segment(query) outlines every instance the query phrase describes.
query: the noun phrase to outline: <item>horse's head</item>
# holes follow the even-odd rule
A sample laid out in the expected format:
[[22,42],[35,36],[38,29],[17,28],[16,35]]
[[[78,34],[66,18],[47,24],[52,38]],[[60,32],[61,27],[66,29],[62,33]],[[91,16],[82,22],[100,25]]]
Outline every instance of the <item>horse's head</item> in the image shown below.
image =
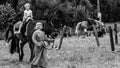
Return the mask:
[[43,30],[47,36],[47,37],[56,38],[58,34],[58,30],[53,27],[50,22],[46,22],[45,20],[33,20],[35,21],[31,21],[27,26],[27,34],[28,38],[32,36],[32,35],[35,30],[36,29],[34,29],[37,22],[41,22],[43,25]]
[[58,36],[59,32],[54,26],[52,22],[44,22],[43,25],[44,26],[43,30],[48,37],[51,36],[52,38],[56,38]]
[[59,34],[59,32],[60,31],[56,30],[52,32],[51,35],[52,38],[56,38]]
[[17,19],[10,19],[6,22],[8,23],[9,22],[5,35],[5,41],[7,42],[11,41],[10,40],[14,35],[13,27],[14,25],[17,21]]

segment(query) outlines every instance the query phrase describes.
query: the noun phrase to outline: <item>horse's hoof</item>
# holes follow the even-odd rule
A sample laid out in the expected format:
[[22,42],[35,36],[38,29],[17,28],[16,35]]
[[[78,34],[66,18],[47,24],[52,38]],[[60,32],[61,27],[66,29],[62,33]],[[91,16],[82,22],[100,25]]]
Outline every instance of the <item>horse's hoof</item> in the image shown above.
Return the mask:
[[24,60],[20,59],[18,60],[21,62]]
[[24,60],[21,58],[19,58],[19,61],[22,62]]
[[23,61],[23,57],[20,57],[19,60],[21,63]]

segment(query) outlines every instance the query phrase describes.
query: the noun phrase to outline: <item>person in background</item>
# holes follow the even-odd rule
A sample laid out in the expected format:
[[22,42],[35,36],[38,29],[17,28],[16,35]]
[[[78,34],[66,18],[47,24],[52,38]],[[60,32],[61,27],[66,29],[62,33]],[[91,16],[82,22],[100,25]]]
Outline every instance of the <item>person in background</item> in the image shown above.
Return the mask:
[[36,29],[32,36],[32,39],[35,46],[34,49],[35,56],[31,63],[31,68],[46,68],[47,66],[47,57],[46,56],[47,51],[46,47],[49,46],[44,43],[47,42],[54,42],[54,39],[51,39],[47,38],[47,37],[43,31],[42,28],[43,30],[43,24],[39,22],[37,23],[36,24],[35,29]]

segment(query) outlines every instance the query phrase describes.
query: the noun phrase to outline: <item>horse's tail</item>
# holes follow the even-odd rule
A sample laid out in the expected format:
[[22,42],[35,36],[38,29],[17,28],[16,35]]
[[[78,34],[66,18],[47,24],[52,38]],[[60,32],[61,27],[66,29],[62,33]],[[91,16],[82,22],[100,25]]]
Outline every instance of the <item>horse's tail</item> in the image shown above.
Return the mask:
[[15,52],[17,52],[17,46],[20,44],[17,44],[17,39],[14,37],[16,36],[12,37],[10,45],[10,53],[13,54]]

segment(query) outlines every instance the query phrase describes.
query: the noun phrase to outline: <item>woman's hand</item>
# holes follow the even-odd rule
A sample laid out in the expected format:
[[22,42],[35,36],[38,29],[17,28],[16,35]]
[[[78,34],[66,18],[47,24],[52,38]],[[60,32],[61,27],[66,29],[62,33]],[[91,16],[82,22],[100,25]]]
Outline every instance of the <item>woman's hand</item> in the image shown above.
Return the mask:
[[40,43],[35,43],[35,45],[40,46],[44,45],[46,43],[42,42],[38,42]]

